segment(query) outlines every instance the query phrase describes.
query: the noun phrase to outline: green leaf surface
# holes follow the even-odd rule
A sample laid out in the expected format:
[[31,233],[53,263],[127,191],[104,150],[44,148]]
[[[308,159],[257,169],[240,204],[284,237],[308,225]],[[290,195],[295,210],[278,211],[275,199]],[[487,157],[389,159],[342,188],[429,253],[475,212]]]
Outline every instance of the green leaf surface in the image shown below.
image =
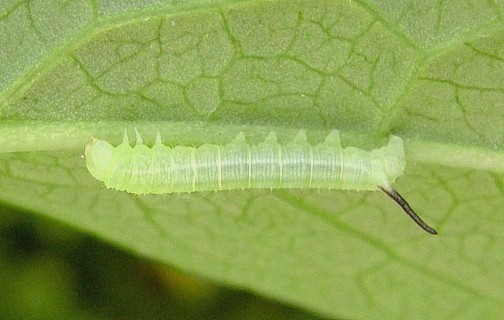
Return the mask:
[[[4,0],[0,2],[0,200],[64,222],[138,254],[231,286],[240,287],[312,311],[323,316],[359,319],[499,319],[504,310],[504,214],[504,5],[499,1],[372,1],[320,0],[300,1],[147,1],[14,1]],[[403,137],[407,154],[407,169],[395,186],[440,234],[435,237],[425,234],[407,219],[398,207],[381,193],[319,190],[241,190],[228,192],[139,196],[108,190],[88,173],[82,156],[85,145],[95,136],[118,144],[125,129],[131,131],[136,127],[151,144],[158,129],[168,145],[225,144],[243,130],[250,144],[262,141],[272,129],[283,143],[290,140],[300,128],[307,129],[310,142],[317,143],[332,129],[340,129],[344,144],[370,149],[381,146],[391,133]]]

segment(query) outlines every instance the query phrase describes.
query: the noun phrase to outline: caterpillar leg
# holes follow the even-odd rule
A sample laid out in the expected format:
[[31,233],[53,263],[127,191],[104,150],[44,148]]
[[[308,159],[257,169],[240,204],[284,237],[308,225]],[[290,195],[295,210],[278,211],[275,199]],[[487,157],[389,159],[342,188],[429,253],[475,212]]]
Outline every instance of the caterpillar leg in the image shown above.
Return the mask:
[[401,195],[391,187],[387,186],[388,187],[378,186],[382,191],[395,201],[395,202],[401,206],[401,207],[411,219],[425,231],[433,235],[437,235],[437,231],[431,227],[426,224],[415,212]]

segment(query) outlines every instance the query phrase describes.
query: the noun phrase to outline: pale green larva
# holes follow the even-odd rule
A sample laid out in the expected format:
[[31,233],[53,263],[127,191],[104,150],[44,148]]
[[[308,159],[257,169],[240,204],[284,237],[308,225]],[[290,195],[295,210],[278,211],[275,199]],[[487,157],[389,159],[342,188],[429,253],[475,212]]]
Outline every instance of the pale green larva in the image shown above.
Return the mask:
[[351,147],[342,148],[338,131],[334,130],[327,137],[324,142],[313,146],[307,142],[305,131],[301,130],[291,143],[278,144],[274,131],[263,142],[253,146],[246,143],[244,134],[240,133],[233,141],[225,145],[205,144],[198,147],[177,146],[172,148],[163,144],[159,132],[152,149],[144,145],[140,134],[136,132],[137,141],[134,147],[130,146],[126,132],[122,143],[116,147],[103,140],[94,139],[86,148],[85,152],[87,168],[96,179],[104,182],[107,187],[136,194],[159,194],[185,192],[197,192],[257,188],[318,188],[360,190],[375,190],[380,189],[396,201],[411,218],[426,231],[432,234],[437,234],[435,230],[424,223],[415,213],[404,199],[390,186],[403,172],[405,165],[403,145],[401,137],[392,136],[387,146],[369,151]]

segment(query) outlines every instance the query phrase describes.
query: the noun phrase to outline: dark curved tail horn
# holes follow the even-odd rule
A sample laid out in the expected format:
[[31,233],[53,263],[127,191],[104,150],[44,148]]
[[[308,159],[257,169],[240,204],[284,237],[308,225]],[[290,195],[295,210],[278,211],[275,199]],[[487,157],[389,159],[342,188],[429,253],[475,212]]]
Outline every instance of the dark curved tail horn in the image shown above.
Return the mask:
[[415,212],[401,195],[391,187],[385,187],[379,186],[380,189],[397,203],[401,206],[401,207],[411,219],[425,231],[432,235],[436,235],[438,234],[436,230],[426,224]]

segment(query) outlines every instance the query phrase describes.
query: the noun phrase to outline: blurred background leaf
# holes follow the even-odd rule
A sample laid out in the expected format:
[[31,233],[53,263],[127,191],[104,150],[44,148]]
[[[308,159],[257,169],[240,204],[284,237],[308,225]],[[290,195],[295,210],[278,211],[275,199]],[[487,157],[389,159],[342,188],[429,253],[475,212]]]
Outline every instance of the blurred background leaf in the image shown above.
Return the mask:
[[199,278],[151,261],[146,261],[64,226],[59,223],[2,206],[0,210],[0,281],[2,285],[0,299],[0,319],[17,319],[273,319],[317,319],[315,316],[265,300],[244,292],[220,287]]

